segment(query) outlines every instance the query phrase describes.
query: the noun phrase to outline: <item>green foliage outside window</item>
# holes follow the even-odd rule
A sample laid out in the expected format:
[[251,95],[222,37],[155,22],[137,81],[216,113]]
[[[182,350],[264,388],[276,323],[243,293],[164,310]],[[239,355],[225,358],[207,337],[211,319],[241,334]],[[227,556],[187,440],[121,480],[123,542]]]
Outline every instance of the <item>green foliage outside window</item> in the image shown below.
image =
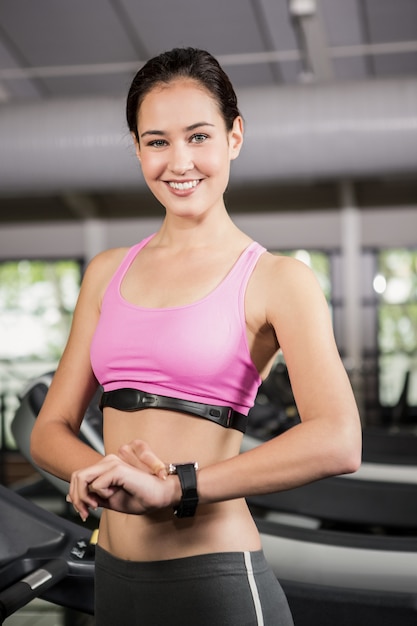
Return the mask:
[[81,264],[72,260],[56,261],[23,260],[0,263],[0,369],[1,423],[4,427],[4,432],[0,432],[0,447],[15,448],[10,426],[18,403],[18,397],[29,380],[55,369],[66,343],[79,290],[81,277]]
[[380,357],[379,361],[380,377],[380,399],[382,404],[394,406],[399,396],[405,379],[406,372],[410,371],[410,383],[408,401],[410,405],[417,405],[417,251],[405,249],[392,249],[379,252],[378,265],[378,275],[374,286],[381,296],[378,308],[378,342]]
[[5,262],[0,264],[0,359],[32,358],[36,360],[49,359],[59,359],[67,338],[80,283],[80,264],[74,261],[63,261],[51,262],[22,260],[17,262]]

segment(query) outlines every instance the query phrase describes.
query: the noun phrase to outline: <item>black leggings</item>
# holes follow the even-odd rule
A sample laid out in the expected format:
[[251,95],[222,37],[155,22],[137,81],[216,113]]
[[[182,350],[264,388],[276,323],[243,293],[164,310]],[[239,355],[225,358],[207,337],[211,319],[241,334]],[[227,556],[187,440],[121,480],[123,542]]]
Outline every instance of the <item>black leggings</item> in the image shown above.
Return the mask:
[[136,562],[117,559],[97,545],[96,551],[95,626],[231,626],[294,626],[286,598],[262,551],[241,553],[237,552],[200,555],[178,559],[150,562]]

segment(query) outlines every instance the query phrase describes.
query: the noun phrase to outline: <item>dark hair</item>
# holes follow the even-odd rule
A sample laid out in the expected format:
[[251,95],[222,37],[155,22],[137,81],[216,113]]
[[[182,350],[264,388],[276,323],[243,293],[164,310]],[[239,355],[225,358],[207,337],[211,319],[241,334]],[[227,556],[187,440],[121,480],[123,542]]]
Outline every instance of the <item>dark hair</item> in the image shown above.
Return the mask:
[[181,77],[193,79],[207,89],[217,102],[228,131],[232,129],[235,118],[240,115],[235,92],[229,78],[215,58],[207,51],[189,47],[187,48],[175,48],[170,51],[165,52],[149,60],[137,73],[133,80],[127,96],[126,114],[129,130],[134,133],[138,141],[137,120],[137,114],[144,98],[156,85],[167,84],[176,79]]

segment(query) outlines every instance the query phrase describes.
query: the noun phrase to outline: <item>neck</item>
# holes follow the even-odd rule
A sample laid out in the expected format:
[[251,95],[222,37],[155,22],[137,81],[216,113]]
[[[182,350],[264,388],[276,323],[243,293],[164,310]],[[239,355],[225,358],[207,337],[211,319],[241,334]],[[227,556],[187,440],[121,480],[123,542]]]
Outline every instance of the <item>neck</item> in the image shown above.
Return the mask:
[[170,215],[166,216],[155,238],[155,244],[175,248],[192,248],[217,246],[223,242],[229,240],[242,234],[233,222],[225,209],[221,212],[217,212],[216,215],[204,216],[197,218],[187,218]]

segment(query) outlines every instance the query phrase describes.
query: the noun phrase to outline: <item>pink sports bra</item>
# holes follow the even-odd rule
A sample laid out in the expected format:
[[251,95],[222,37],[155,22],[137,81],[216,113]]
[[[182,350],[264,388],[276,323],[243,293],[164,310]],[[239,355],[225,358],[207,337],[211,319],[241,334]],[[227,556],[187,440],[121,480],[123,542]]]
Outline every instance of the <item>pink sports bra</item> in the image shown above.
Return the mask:
[[246,416],[253,405],[261,379],[251,359],[247,341],[244,304],[246,286],[258,259],[266,249],[253,241],[243,252],[227,275],[215,289],[202,299],[183,306],[160,308],[147,308],[131,304],[122,297],[120,289],[123,278],[136,256],[154,235],[129,249],[125,257],[109,283],[103,299],[100,318],[91,343],[91,362],[96,378],[106,391],[124,388],[134,388],[150,393],[210,404],[227,405]]

